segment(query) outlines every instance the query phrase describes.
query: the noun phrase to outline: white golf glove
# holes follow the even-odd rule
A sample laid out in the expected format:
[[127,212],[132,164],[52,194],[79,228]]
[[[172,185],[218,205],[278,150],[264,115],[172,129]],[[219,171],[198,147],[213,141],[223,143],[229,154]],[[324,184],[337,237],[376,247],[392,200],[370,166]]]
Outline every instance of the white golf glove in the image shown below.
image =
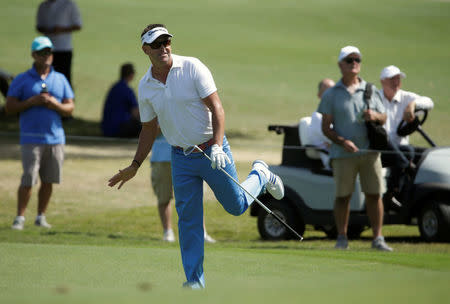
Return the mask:
[[227,155],[223,150],[222,147],[217,144],[213,144],[211,148],[211,156],[210,154],[211,161],[211,167],[214,169],[222,167],[222,168],[226,167],[226,163],[231,164],[231,161]]

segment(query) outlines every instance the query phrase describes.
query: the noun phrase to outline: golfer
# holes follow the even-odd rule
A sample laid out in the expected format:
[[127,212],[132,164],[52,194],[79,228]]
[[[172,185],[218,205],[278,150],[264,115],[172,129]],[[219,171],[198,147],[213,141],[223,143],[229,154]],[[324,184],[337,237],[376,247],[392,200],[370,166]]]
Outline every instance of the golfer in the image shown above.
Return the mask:
[[[171,53],[172,36],[162,24],[151,24],[145,28],[141,35],[142,49],[151,61],[150,67],[140,82],[138,90],[138,101],[142,127],[135,157],[129,166],[121,170],[109,180],[109,187],[119,183],[118,189],[127,181],[135,176],[138,169],[149,153],[156,137],[158,121],[163,134],[171,146],[172,177],[178,218],[179,237],[182,261],[187,281],[182,285],[193,289],[204,288],[205,282],[203,269],[204,251],[203,208],[203,181],[207,182],[226,211],[237,216],[245,212],[254,199],[244,191],[222,172],[217,169],[222,168],[237,180],[236,170],[229,144],[224,134],[225,124],[224,111],[212,75],[206,66],[196,58],[179,56]],[[284,196],[284,187],[280,178],[271,172],[263,161],[256,160],[250,173],[242,186],[254,196],[258,196],[265,189],[278,200]],[[210,156],[211,161],[206,158],[196,146]]]

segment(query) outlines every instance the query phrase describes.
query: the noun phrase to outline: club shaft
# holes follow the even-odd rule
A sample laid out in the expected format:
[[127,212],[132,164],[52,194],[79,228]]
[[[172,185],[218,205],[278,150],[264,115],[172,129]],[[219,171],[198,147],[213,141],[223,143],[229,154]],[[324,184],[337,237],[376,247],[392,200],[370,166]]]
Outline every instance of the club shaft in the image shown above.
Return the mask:
[[[299,234],[291,227],[276,214],[273,212],[266,206],[257,198],[253,195],[246,189],[233,177],[221,167],[219,167],[220,172],[221,171],[225,174],[235,183],[259,204],[265,211],[271,215],[279,222],[298,237],[301,242],[304,238]],[[197,146],[195,146],[207,159],[211,161],[211,158],[201,149]]]

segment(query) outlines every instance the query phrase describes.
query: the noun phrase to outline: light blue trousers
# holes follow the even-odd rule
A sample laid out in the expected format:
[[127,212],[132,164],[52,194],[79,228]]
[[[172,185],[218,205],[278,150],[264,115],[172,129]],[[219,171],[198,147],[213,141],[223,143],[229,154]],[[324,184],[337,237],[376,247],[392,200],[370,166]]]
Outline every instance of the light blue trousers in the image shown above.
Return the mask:
[[[172,148],[172,175],[177,212],[179,219],[178,224],[180,245],[182,261],[188,284],[200,284],[201,288],[205,286],[203,267],[204,255],[203,203],[203,181],[206,181],[225,210],[229,213],[236,216],[240,215],[246,211],[254,199],[232,181],[224,172],[211,168],[211,162],[201,153],[192,153],[186,156],[181,149]],[[267,181],[265,175],[253,170],[241,185],[254,196],[256,197],[262,192]],[[223,149],[232,162],[224,168],[234,179],[238,180],[235,166],[227,139],[224,137]],[[211,152],[211,147],[203,151],[209,156]]]

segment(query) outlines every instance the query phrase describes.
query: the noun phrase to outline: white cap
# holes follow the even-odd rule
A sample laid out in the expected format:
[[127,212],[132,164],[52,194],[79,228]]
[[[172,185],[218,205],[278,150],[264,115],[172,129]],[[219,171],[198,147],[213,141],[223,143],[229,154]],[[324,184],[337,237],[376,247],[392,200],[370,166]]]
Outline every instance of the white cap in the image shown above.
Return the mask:
[[406,78],[406,74],[402,72],[399,68],[393,65],[392,65],[385,67],[381,72],[380,76],[380,80],[381,80],[394,77],[394,76],[399,75],[402,77],[400,78]]
[[148,43],[149,44],[156,40],[156,39],[162,35],[166,35],[170,37],[173,37],[173,35],[169,34],[166,28],[162,27],[158,27],[154,28],[145,33],[141,38],[142,46],[144,43]]
[[343,47],[340,51],[339,57],[338,58],[338,62],[340,62],[348,56],[353,53],[358,54],[361,58],[362,56],[358,48],[354,46],[345,46],[347,47]]

